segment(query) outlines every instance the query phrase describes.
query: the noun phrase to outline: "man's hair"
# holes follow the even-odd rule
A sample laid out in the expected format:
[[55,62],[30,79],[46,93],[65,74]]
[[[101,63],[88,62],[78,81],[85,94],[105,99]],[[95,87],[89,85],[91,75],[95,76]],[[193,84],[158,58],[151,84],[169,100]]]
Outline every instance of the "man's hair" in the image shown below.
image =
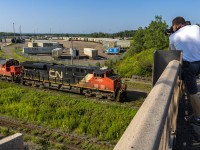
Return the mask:
[[184,18],[179,16],[179,17],[174,18],[172,22],[172,25],[178,25],[183,24],[181,25],[186,25],[186,22]]

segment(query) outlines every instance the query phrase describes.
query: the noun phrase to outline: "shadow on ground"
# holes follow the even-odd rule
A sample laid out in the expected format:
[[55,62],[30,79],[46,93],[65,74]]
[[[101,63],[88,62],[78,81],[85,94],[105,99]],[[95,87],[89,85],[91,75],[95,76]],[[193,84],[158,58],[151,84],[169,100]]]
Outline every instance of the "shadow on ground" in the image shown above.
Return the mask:
[[137,101],[135,100],[144,99],[147,97],[147,93],[145,92],[139,91],[135,91],[127,90],[127,98],[126,102]]
[[189,99],[187,94],[185,93],[182,99],[180,100],[179,105],[179,110],[178,115],[177,126],[176,141],[175,141],[173,149],[176,150],[200,150],[200,126],[199,126],[192,124],[186,122],[184,118],[186,116],[193,114],[193,113]]

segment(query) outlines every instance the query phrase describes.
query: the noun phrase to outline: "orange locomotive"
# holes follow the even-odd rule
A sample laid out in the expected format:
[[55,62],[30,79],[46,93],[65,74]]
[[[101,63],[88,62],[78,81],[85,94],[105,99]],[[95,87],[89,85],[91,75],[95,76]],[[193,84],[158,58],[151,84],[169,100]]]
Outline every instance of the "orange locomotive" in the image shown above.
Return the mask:
[[0,77],[1,79],[5,79],[13,81],[19,81],[21,77],[22,69],[20,65],[19,66],[19,61],[12,59],[0,59]]
[[[81,86],[81,85],[86,88],[90,87],[89,88],[89,90],[83,90],[84,94],[87,95],[94,95],[97,97],[101,98],[105,97],[112,100],[114,99],[118,101],[120,100],[119,97],[120,99],[119,95],[122,96],[121,94],[125,92],[126,88],[126,85],[121,83],[121,79],[116,73],[115,75],[112,69],[95,69],[92,74],[90,78],[88,78],[88,82],[87,82],[80,83],[82,82],[77,83]],[[101,92],[102,91],[104,92]]]

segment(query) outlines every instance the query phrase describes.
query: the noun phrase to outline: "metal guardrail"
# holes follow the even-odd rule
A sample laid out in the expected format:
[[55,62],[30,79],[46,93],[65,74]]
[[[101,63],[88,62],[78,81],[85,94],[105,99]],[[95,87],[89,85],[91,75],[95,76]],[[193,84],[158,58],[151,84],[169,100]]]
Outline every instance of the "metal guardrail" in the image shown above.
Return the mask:
[[182,87],[182,83],[180,79],[179,81],[180,62],[176,60],[172,60],[167,66],[154,86],[137,113],[132,120],[119,141],[113,150],[141,150],[172,149],[174,138],[175,140],[176,128],[177,117],[178,111],[178,103],[181,93]]
[[156,50],[154,53],[153,59],[154,57],[153,61],[152,82],[153,86],[154,86],[162,73],[170,61],[175,60],[177,60],[181,62],[182,64],[182,51],[180,50]]

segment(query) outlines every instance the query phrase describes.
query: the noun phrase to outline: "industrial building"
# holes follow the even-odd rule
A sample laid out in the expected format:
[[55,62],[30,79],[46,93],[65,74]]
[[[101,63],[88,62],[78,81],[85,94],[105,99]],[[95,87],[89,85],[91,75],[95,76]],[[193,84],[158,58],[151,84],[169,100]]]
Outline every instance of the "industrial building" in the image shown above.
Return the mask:
[[28,47],[49,47],[58,46],[59,44],[59,47],[63,47],[63,45],[58,43],[58,42],[51,41],[45,40],[36,40],[34,41],[28,42]]
[[[26,54],[52,54],[52,50],[56,49],[57,48],[61,48],[58,50],[60,51],[56,53],[60,55],[61,51],[60,53],[61,49],[62,51],[63,45],[58,43],[59,42],[54,42],[46,40],[36,40],[34,41],[28,42],[28,47],[24,47],[23,49],[23,53]],[[58,51],[57,49],[56,51]]]

